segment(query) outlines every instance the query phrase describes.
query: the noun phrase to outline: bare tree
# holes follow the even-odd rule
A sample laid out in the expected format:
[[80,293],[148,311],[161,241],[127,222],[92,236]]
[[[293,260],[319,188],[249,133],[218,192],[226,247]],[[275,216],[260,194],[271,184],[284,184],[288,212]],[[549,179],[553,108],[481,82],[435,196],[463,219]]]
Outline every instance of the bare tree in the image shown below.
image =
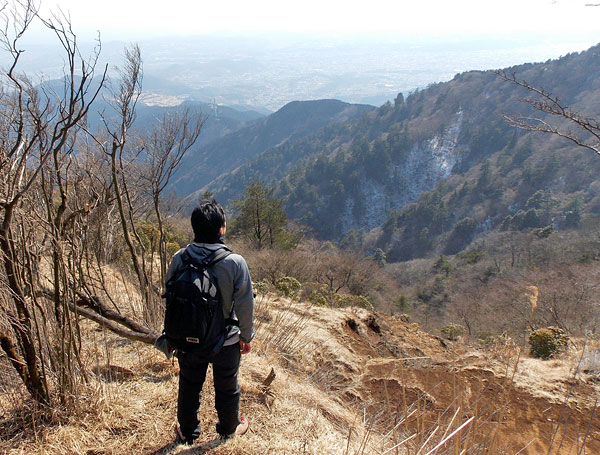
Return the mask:
[[151,301],[155,300],[147,270],[144,245],[136,228],[136,208],[135,193],[131,191],[132,177],[138,174],[132,170],[134,160],[130,154],[135,158],[141,153],[142,147],[129,144],[131,137],[130,130],[133,126],[137,101],[141,93],[142,79],[142,65],[141,54],[139,46],[135,45],[125,51],[125,64],[119,71],[121,77],[118,91],[114,95],[114,106],[118,115],[116,121],[112,121],[103,116],[104,126],[109,137],[109,141],[96,141],[106,154],[110,162],[110,173],[125,243],[131,259],[134,270],[138,280],[147,312],[146,321],[151,322],[154,318]]
[[[136,106],[142,87],[142,61],[139,47],[135,45],[125,51],[125,63],[119,71],[120,82],[112,103],[117,114],[116,119],[103,115],[104,128],[109,140],[94,139],[109,160],[112,189],[118,211],[124,241],[141,291],[144,304],[144,319],[147,326],[157,328],[162,318],[162,304],[159,291],[164,279],[167,261],[165,231],[161,206],[162,195],[184,155],[196,141],[203,125],[203,117],[193,116],[187,109],[171,115],[166,115],[146,134],[139,134],[133,130]],[[140,221],[154,219],[158,226],[159,239],[156,245],[146,245],[143,234],[140,230]],[[155,250],[158,250],[158,277],[155,272]]]
[[153,211],[157,221],[159,234],[159,251],[160,269],[159,282],[164,284],[167,260],[166,239],[161,206],[162,194],[170,181],[173,174],[179,166],[184,155],[195,143],[202,129],[205,120],[201,115],[194,118],[187,108],[186,109],[179,113],[164,115],[157,126],[153,127],[144,141],[148,165],[146,174],[142,176],[150,189]]
[[[19,49],[21,39],[34,20],[39,19],[37,6],[31,0],[21,0],[11,4],[5,2],[1,8],[0,45],[12,58],[8,71],[2,73],[0,105],[2,136],[0,147],[0,178],[2,189],[0,200],[0,263],[5,289],[2,300],[5,323],[0,326],[0,345],[34,399],[45,406],[52,402],[47,379],[45,348],[40,342],[44,321],[38,318],[45,317],[43,308],[37,302],[36,260],[28,247],[37,240],[35,231],[30,230],[32,223],[25,215],[29,213],[30,202],[36,203],[35,196],[28,200],[48,164],[52,162],[56,171],[60,163],[71,154],[73,137],[103,85],[106,75],[106,67],[101,74],[99,84],[93,84],[99,50],[99,46],[87,60],[79,52],[76,38],[66,17],[56,16],[42,22],[56,36],[62,47],[66,59],[62,93],[39,86],[18,70],[23,50]],[[54,293],[54,313],[58,324],[66,324],[61,288],[57,287]],[[63,196],[56,209],[50,217],[55,229],[62,230],[65,209]],[[71,356],[66,352],[74,347],[73,338],[69,336],[62,344],[64,358]],[[52,181],[63,195],[62,180]],[[59,243],[54,243],[55,260],[59,254]]]
[[[34,400],[48,407],[58,399],[65,405],[76,401],[78,379],[87,375],[79,354],[81,342],[79,316],[87,317],[123,337],[152,344],[158,335],[156,328],[162,318],[162,305],[159,292],[167,263],[164,218],[161,208],[162,195],[184,154],[196,142],[204,120],[185,111],[165,118],[145,136],[133,131],[136,105],[141,90],[142,62],[139,47],[135,45],[125,51],[125,64],[119,69],[119,84],[111,100],[117,115],[102,115],[103,129],[93,135],[85,123],[90,107],[107,82],[107,66],[95,81],[100,42],[88,58],[81,55],[75,34],[67,17],[58,14],[47,19],[39,18],[37,6],[30,0],[19,0],[0,5],[0,47],[12,57],[8,69],[0,75],[0,346]],[[66,57],[62,86],[33,81],[20,71],[21,38],[36,19],[56,36]],[[128,313],[122,299],[109,288],[104,270],[106,264],[122,256],[131,264],[142,298],[144,322],[139,322],[135,307]],[[159,273],[155,273],[156,249],[145,247],[140,221],[157,222],[160,235],[158,251]]]

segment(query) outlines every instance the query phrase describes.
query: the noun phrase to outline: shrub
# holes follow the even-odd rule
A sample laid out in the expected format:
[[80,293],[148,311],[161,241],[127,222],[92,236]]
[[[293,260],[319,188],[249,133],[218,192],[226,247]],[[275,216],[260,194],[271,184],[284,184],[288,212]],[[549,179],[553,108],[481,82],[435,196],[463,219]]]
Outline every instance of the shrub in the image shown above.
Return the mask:
[[297,297],[301,288],[301,284],[296,278],[287,276],[281,278],[276,282],[275,286],[278,292],[286,297],[295,298]]
[[529,343],[531,347],[531,353],[534,357],[546,360],[553,357],[565,349],[567,346],[569,339],[564,330],[557,327],[549,327],[536,330],[531,333],[529,337]]
[[268,293],[270,289],[270,286],[267,280],[262,280],[253,283],[253,289],[256,293],[257,294],[264,295]]
[[374,254],[373,259],[380,267],[384,267],[386,264],[387,260],[385,252],[380,248],[377,248]]
[[447,257],[443,255],[441,255],[436,261],[433,267],[435,271],[439,272],[443,272],[447,278],[452,272],[452,266]]
[[327,298],[320,292],[316,290],[315,290],[309,295],[308,299],[313,305],[320,306],[328,307],[329,305]]
[[167,257],[171,257],[182,247],[176,242],[167,242],[166,245]]
[[533,233],[535,235],[540,239],[544,239],[548,237],[555,231],[553,226],[551,225],[550,225],[543,228],[539,228],[534,230]]
[[408,298],[404,295],[400,295],[396,301],[394,302],[396,307],[400,312],[405,313],[408,311],[409,307]]
[[584,252],[577,260],[577,262],[582,263],[590,263],[596,260],[596,254],[593,252]]
[[497,338],[495,334],[493,332],[485,330],[482,330],[477,332],[477,340],[482,344],[486,346],[487,346],[491,345],[495,343]]
[[472,251],[464,252],[458,254],[458,257],[462,259],[468,264],[475,264],[479,262],[484,258],[485,254],[481,251],[471,250]]
[[138,231],[138,237],[142,244],[145,250],[155,250],[157,246],[160,236],[158,229],[152,222],[146,221],[136,223],[137,233]]
[[336,294],[334,297],[335,306],[341,307],[354,306],[361,307],[366,309],[370,311],[374,310],[373,306],[366,297],[362,296],[351,295],[345,294]]
[[465,334],[465,329],[462,325],[451,323],[441,328],[441,332],[444,337],[445,338],[451,341],[456,341],[461,336]]

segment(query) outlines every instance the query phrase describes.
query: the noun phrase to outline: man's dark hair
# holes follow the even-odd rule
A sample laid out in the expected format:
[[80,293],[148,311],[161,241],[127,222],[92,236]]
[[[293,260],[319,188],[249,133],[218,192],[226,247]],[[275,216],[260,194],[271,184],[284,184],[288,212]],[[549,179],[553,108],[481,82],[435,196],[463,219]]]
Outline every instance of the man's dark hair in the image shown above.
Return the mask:
[[199,243],[218,243],[220,240],[219,231],[225,224],[226,219],[222,206],[213,199],[205,199],[200,201],[198,205],[193,211],[191,217],[191,223],[194,234],[194,242]]

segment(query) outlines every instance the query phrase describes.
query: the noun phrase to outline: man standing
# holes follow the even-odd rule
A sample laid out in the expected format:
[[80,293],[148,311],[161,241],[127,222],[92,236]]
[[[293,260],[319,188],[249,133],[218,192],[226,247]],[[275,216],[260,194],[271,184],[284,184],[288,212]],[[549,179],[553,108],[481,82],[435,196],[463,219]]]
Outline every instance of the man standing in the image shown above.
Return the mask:
[[217,433],[223,438],[244,434],[248,428],[248,420],[239,416],[240,385],[237,381],[241,355],[250,352],[254,334],[253,319],[253,293],[251,280],[247,264],[243,257],[229,252],[222,241],[226,230],[226,222],[223,208],[213,199],[201,201],[191,216],[191,223],[194,234],[194,242],[175,254],[168,269],[165,279],[166,284],[178,276],[188,261],[194,263],[209,263],[209,271],[219,291],[224,318],[227,323],[224,333],[222,346],[218,352],[207,355],[192,351],[177,350],[176,354],[180,366],[176,432],[182,443],[191,444],[200,436],[200,424],[197,414],[199,409],[201,392],[209,363],[213,365],[215,396],[215,406],[218,416]]

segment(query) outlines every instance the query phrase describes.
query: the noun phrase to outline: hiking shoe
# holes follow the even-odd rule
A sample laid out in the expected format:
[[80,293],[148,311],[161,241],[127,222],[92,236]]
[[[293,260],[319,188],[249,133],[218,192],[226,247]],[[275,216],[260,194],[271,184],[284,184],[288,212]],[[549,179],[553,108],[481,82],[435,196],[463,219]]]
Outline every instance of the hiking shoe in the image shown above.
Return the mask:
[[[249,428],[249,424],[248,420],[244,417],[240,417],[240,422],[233,433],[225,435],[221,434],[220,439],[223,440],[227,440],[232,438],[236,436],[240,436],[245,434]],[[217,424],[217,432],[219,428],[219,424]]]
[[178,423],[175,426],[175,430],[177,442],[181,444],[189,445],[193,445],[195,441],[195,439],[188,437],[184,436]]

